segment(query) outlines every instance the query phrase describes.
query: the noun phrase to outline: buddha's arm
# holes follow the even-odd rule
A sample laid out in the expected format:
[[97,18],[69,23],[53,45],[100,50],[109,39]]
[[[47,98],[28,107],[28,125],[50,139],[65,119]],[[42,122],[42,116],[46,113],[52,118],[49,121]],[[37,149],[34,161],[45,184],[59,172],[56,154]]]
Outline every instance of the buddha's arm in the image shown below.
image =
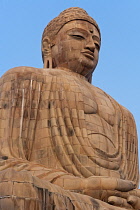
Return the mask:
[[[26,171],[32,176],[36,176],[42,180],[46,180],[52,182],[65,175],[69,175],[75,181],[75,176],[71,175],[66,171],[62,169],[48,168],[43,165],[36,163],[36,161],[30,160],[30,156],[33,150],[36,127],[38,120],[38,112],[40,103],[41,91],[40,91],[45,78],[41,72],[35,69],[23,67],[20,67],[9,70],[0,80],[0,169],[1,173],[8,169],[12,169],[19,172]],[[78,189],[80,189],[80,183]]]
[[138,156],[138,141],[136,128],[135,121],[132,114],[126,109],[124,108],[123,107],[122,111],[124,115],[124,119],[123,117],[125,128],[125,134],[124,132],[123,137],[125,140],[125,149],[124,151],[126,159],[123,166],[123,169],[126,175],[126,179],[134,181],[137,185],[138,188],[139,182],[139,173]]
[[[125,108],[121,106],[120,106],[122,113],[122,120],[121,127],[123,131],[122,133],[123,143],[122,152],[123,150],[123,163],[120,167],[121,170],[124,171],[125,177],[125,179],[131,180],[135,182],[137,187],[138,187],[139,183],[139,174],[138,155],[138,141],[136,127],[134,118],[132,114]],[[109,197],[109,203],[119,206],[124,205],[122,204],[126,202],[130,204],[131,204],[134,209],[139,209],[140,207],[140,191],[139,189],[135,189],[126,193],[117,194]],[[125,202],[124,200],[125,198]]]
[[53,183],[60,186],[65,189],[82,193],[83,194],[88,195],[91,197],[102,200],[115,206],[122,207],[130,209],[132,208],[136,210],[139,209],[140,205],[140,191],[135,189],[136,190],[131,190],[135,188],[135,184],[132,182],[127,180],[123,180],[115,178],[107,177],[90,177],[85,179],[76,177],[73,177],[69,175],[64,175],[60,177],[59,177],[53,181]]
[[[31,175],[39,177],[43,179],[44,176],[48,181],[52,181],[53,179],[58,177],[64,174],[68,174],[65,170],[49,169],[40,164],[38,164],[34,161],[30,161],[29,157],[32,151],[32,146],[34,142],[34,133],[36,128],[38,107],[39,105],[40,92],[39,91],[41,86],[43,82],[43,75],[34,73],[36,69],[32,68],[23,67],[19,67],[9,70],[0,80],[0,171],[3,171],[9,168],[13,168],[15,171],[28,171]],[[35,102],[37,104],[33,107]],[[31,102],[29,105],[29,101]]]

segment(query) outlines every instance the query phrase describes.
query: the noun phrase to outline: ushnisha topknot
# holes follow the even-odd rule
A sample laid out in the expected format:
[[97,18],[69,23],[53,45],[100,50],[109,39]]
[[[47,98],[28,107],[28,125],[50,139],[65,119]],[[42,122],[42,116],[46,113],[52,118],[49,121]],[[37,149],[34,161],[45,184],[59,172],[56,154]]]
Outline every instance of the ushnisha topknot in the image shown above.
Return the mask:
[[95,26],[98,30],[100,35],[100,30],[95,20],[91,17],[88,14],[84,9],[77,7],[73,7],[69,8],[60,13],[57,17],[50,21],[48,25],[45,28],[42,37],[42,41],[44,37],[48,36],[50,40],[52,43],[54,39],[55,41],[55,37],[62,27],[67,23],[73,20],[84,20],[89,22]]

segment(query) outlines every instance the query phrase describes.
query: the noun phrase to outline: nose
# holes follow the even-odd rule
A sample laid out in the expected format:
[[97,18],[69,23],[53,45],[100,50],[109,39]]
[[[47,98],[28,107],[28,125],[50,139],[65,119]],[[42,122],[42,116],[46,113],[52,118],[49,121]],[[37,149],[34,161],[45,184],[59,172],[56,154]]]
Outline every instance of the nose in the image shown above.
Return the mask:
[[87,43],[85,47],[85,49],[87,49],[93,52],[94,52],[95,48],[95,44],[93,39],[91,38]]

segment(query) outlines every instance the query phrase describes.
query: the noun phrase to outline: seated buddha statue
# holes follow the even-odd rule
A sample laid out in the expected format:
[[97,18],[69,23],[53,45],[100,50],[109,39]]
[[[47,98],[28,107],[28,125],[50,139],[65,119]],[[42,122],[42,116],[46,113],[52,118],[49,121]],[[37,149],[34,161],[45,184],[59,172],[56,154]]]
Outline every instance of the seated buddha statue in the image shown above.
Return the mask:
[[91,78],[98,61],[101,39],[100,29],[94,19],[87,14],[83,9],[75,7],[64,10],[60,15],[52,20],[44,30],[42,38],[42,54],[44,65],[42,69],[30,67],[17,67],[9,70],[0,78],[0,209],[5,210],[48,210],[52,209],[63,210],[83,210],[88,209],[105,210],[140,209],[140,193],[138,189],[139,176],[138,167],[138,143],[135,123],[132,114],[101,89],[91,85]]

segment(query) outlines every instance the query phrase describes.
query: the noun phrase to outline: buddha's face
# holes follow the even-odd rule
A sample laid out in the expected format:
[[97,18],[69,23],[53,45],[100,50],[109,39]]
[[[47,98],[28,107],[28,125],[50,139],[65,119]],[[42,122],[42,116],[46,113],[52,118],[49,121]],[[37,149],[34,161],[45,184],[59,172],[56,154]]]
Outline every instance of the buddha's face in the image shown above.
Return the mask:
[[64,25],[57,35],[54,46],[52,48],[52,56],[55,69],[56,68],[60,68],[61,70],[61,67],[69,69],[82,75],[85,76],[90,73],[92,73],[96,66],[98,62],[98,57],[100,46],[100,36],[98,31],[96,27],[92,24],[86,21],[80,20],[74,20]]

